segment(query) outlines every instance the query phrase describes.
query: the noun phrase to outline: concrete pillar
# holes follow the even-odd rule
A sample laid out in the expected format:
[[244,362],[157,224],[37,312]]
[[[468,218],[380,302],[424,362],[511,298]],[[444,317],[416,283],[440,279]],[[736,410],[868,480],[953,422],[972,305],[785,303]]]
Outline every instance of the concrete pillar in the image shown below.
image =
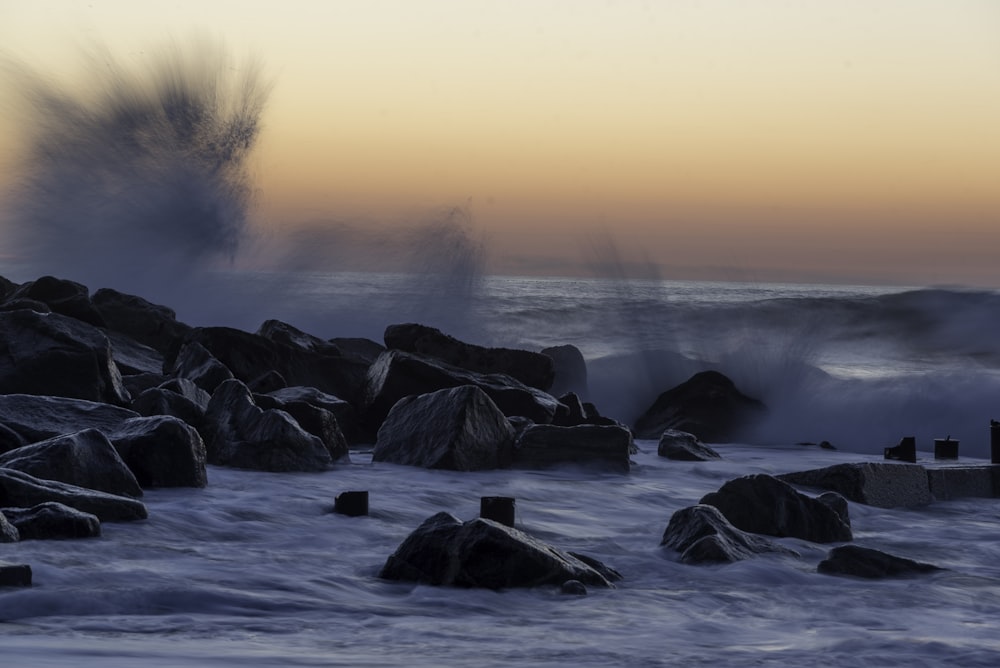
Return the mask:
[[369,512],[369,495],[368,491],[347,491],[339,494],[335,499],[334,512],[345,515],[354,517],[361,516],[367,516]]
[[481,497],[481,502],[480,517],[486,519],[492,520],[510,527],[514,527],[515,515],[515,498],[511,497],[496,496]]

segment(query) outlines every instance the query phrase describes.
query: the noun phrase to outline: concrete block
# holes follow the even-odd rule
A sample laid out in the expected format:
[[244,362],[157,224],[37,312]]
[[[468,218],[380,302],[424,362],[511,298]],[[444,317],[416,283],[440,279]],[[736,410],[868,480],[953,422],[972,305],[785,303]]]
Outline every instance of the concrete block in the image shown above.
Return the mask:
[[838,492],[850,501],[883,508],[923,506],[933,501],[927,471],[923,466],[903,463],[880,463],[868,462],[841,464],[823,468],[785,474],[778,477],[788,483]]
[[935,499],[940,501],[965,497],[975,497],[992,498],[996,496],[996,479],[1000,470],[1000,466],[982,465],[978,466],[962,466],[931,468],[926,469],[931,493]]

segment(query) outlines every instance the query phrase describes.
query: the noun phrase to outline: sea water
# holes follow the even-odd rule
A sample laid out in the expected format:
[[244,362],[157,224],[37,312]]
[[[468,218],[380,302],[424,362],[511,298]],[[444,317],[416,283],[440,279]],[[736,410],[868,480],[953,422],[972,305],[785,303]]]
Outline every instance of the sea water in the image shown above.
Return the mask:
[[[736,444],[716,444],[722,460],[696,463],[659,459],[654,441],[640,441],[631,474],[611,474],[568,465],[545,471],[447,472],[375,463],[366,449],[352,451],[351,463],[317,474],[275,474],[210,467],[207,489],[147,490],[148,521],[104,525],[101,539],[0,544],[0,560],[33,566],[34,587],[0,590],[0,648],[4,666],[74,666],[805,665],[998,665],[1000,653],[1000,499],[958,499],[915,509],[881,509],[850,503],[855,542],[947,569],[915,580],[865,581],[816,573],[830,546],[779,539],[802,556],[769,555],[729,565],[689,566],[658,544],[671,515],[741,474],[786,472],[837,463],[880,460],[881,448],[916,434],[921,460],[931,458],[932,437],[957,437],[963,462],[986,465],[988,420],[1000,413],[995,328],[1000,297],[990,291],[869,287],[514,278],[483,278],[473,290],[437,294],[448,307],[437,310],[420,277],[370,274],[242,274],[219,277],[231,309],[180,304],[177,315],[193,324],[223,324],[253,329],[269,316],[284,319],[318,336],[378,337],[387,323],[416,320],[479,343],[528,347],[575,344],[589,360],[588,395],[605,414],[628,420],[663,390],[701,368],[718,368],[770,407],[766,422]],[[622,572],[617,588],[568,597],[549,587],[504,591],[465,590],[383,581],[376,576],[388,556],[425,518],[444,510],[464,520],[477,516],[480,496],[515,496],[518,528],[559,548],[589,554]],[[329,513],[338,492],[360,489],[370,491],[371,516],[352,518]],[[837,452],[797,443],[831,440]]]

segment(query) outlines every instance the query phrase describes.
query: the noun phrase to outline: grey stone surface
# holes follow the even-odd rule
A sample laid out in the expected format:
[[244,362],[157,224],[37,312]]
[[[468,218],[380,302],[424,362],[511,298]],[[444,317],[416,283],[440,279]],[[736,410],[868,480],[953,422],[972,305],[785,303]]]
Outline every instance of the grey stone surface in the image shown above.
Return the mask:
[[986,465],[981,466],[927,467],[927,476],[931,495],[936,500],[941,501],[965,497],[973,497],[992,498],[997,496],[998,486],[1000,475],[1000,466]]
[[785,474],[777,477],[792,484],[838,492],[850,501],[883,508],[904,507],[914,507],[929,504],[932,500],[926,468],[915,464],[870,462],[833,465],[829,467]]

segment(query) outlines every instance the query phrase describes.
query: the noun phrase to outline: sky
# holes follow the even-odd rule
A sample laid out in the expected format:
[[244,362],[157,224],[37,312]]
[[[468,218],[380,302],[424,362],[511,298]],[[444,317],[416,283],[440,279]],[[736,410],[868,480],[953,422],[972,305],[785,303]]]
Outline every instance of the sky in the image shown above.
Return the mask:
[[[570,274],[594,271],[594,246],[611,240],[621,259],[669,278],[1000,286],[1000,5],[993,0],[807,0],[701,1],[407,0],[143,3],[103,0],[72,2],[0,0],[0,55],[70,81],[79,74],[81,50],[101,42],[126,65],[140,66],[156,46],[200,34],[221,40],[237,55],[258,57],[273,85],[252,165],[257,191],[254,224],[279,236],[299,225],[371,220],[392,230],[459,206],[487,247],[489,271],[514,274]],[[16,181],[21,133],[14,114],[0,113],[0,187]],[[15,92],[0,85],[0,112],[8,111]]]

